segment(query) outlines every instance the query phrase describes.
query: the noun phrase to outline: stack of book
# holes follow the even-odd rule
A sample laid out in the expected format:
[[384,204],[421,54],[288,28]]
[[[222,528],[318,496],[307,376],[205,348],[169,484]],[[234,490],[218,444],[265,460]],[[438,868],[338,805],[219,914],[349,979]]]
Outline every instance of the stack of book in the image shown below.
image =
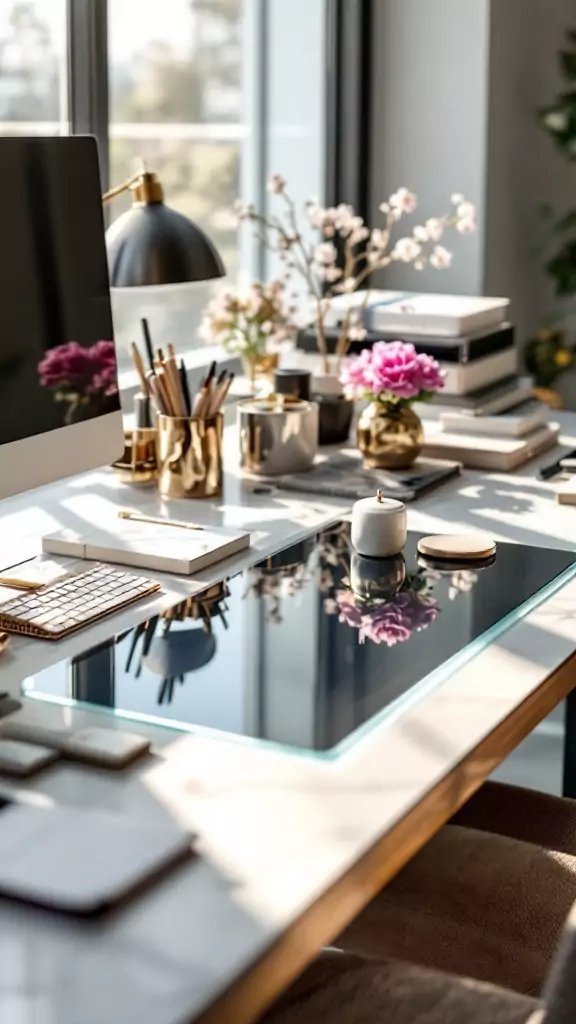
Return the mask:
[[[438,360],[444,375],[444,388],[434,402],[415,406],[425,425],[425,456],[457,460],[472,468],[512,470],[552,447],[557,442],[558,428],[547,423],[549,407],[532,399],[533,379],[520,373],[514,326],[509,321],[509,301],[495,298],[372,291],[366,301],[363,293],[338,298],[332,302],[327,334],[329,346],[335,346],[338,333],[351,302],[362,306],[366,337],[352,346],[353,352],[379,341],[401,340],[411,342],[419,352],[426,352]],[[298,346],[311,351],[314,335],[304,331]]]

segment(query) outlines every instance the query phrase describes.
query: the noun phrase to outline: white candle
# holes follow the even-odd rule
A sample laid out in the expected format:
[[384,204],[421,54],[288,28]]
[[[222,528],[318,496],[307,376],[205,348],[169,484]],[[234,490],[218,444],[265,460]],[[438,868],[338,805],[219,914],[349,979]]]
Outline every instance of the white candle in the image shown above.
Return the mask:
[[400,501],[384,498],[379,490],[375,496],[360,500],[353,505],[351,536],[353,548],[362,556],[374,558],[386,558],[399,554],[405,546],[407,534],[407,518],[405,505]]

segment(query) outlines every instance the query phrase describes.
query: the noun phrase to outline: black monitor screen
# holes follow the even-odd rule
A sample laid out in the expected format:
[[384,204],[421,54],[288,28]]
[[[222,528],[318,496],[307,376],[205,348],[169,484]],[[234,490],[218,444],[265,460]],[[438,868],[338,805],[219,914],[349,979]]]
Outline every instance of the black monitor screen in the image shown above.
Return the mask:
[[0,138],[0,195],[2,199],[2,255],[0,259],[0,445],[120,409],[119,400],[96,140],[88,137],[62,138]]

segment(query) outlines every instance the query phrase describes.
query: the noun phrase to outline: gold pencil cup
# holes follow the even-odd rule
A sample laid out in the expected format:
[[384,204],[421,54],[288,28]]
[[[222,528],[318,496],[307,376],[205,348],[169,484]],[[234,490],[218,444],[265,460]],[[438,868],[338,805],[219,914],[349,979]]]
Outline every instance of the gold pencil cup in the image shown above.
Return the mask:
[[219,413],[205,419],[194,417],[186,418],[158,415],[157,464],[159,490],[162,496],[172,498],[191,498],[198,499],[216,497],[222,493],[223,477],[222,440],[223,432],[223,415]]

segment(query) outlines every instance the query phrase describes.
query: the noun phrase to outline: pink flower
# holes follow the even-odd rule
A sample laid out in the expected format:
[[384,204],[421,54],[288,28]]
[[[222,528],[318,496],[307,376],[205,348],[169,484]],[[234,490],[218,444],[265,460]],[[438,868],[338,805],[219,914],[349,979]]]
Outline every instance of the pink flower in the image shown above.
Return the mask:
[[94,376],[92,383],[89,390],[94,395],[112,396],[118,393],[118,385],[116,368],[116,364],[110,364],[100,372]]
[[440,245],[436,245],[430,257],[430,263],[434,268],[439,270],[449,268],[452,262],[452,253],[444,247]]
[[432,357],[423,353],[418,355],[417,360],[419,375],[420,390],[425,391],[432,392],[440,390],[444,387],[444,380],[438,362]]
[[356,628],[360,628],[362,619],[362,614],[360,610],[356,605],[354,594],[350,591],[346,590],[338,590],[336,593],[336,602],[339,615],[339,622]]
[[405,591],[397,595],[394,599],[363,616],[359,634],[359,642],[363,644],[367,638],[377,644],[385,643],[389,647],[405,642],[409,639],[413,632],[418,632],[429,627],[435,620],[439,613],[436,604],[429,600],[424,600],[413,592]]
[[40,382],[43,387],[54,388],[67,384],[72,386],[87,383],[92,376],[93,370],[93,364],[89,350],[83,347],[76,342],[69,342],[49,350],[39,364],[38,369],[40,376]]
[[363,350],[358,357],[347,362],[344,367],[340,379],[345,388],[350,392],[360,397],[366,395],[385,401],[400,400],[411,401],[423,391],[437,391],[444,386],[438,362],[426,355],[418,355],[413,345],[398,341],[396,342],[378,342],[369,349]]
[[74,341],[63,344],[48,351],[38,366],[41,386],[56,390],[65,388],[82,396],[107,395],[116,394],[118,390],[115,348],[113,341],[102,340],[86,348]]
[[417,199],[416,195],[410,192],[406,187],[402,187],[397,192],[390,196],[389,205],[393,212],[398,215],[413,213],[417,206]]
[[272,193],[279,194],[284,193],[286,186],[286,180],[278,173],[274,173],[269,177],[267,185],[267,190]]
[[415,260],[421,254],[422,250],[421,246],[415,238],[410,237],[406,237],[398,240],[391,254],[393,260],[409,263]]
[[110,366],[116,367],[116,356],[114,342],[102,340],[97,342],[88,349],[90,356],[95,367],[105,367]]

